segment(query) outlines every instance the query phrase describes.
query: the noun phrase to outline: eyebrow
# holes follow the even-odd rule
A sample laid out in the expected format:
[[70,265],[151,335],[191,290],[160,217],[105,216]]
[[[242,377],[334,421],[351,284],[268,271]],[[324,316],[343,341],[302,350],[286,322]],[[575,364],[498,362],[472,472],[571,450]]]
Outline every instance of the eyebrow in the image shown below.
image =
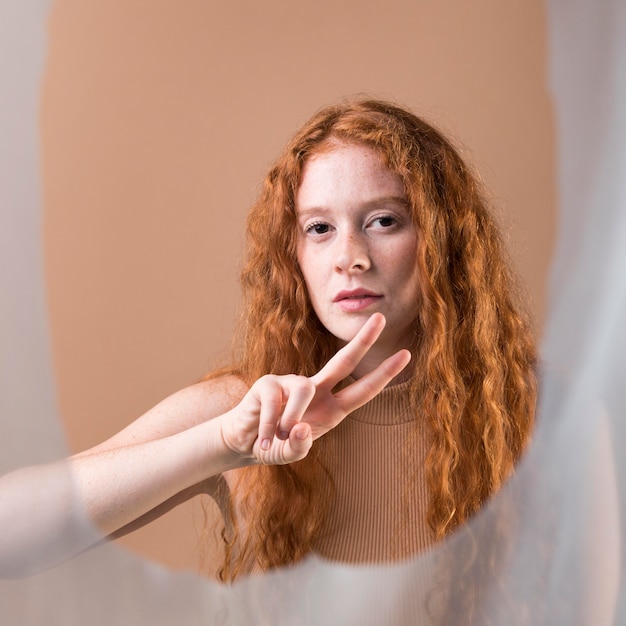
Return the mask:
[[[360,207],[364,209],[375,208],[382,205],[394,204],[400,206],[409,212],[410,204],[407,198],[403,196],[382,196],[363,203]],[[296,208],[296,215],[299,217],[305,217],[314,214],[321,214],[330,212],[333,209],[323,206],[313,206],[302,209]]]

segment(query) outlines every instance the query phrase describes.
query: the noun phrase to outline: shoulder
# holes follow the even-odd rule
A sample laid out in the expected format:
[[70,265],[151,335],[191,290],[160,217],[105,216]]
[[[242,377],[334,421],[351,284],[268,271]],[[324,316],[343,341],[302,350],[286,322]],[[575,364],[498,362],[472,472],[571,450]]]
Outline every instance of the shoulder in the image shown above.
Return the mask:
[[248,386],[239,378],[233,375],[226,375],[202,381],[178,391],[167,397],[115,435],[91,450],[99,452],[139,444],[173,435],[214,418],[230,410],[239,403],[248,390]]
[[227,412],[240,402],[249,389],[248,385],[239,377],[231,374],[227,374],[219,377],[203,380],[181,391],[188,396],[188,401],[201,404],[198,423]]

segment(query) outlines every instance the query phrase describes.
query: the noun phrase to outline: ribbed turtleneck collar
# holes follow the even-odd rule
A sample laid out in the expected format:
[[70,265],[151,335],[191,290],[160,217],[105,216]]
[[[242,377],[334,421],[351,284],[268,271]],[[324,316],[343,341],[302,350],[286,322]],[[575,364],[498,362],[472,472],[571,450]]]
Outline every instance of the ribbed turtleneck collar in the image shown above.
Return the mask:
[[[408,380],[386,387],[370,401],[360,408],[350,414],[347,419],[377,425],[396,425],[414,421],[415,417],[410,408],[409,394],[412,380]],[[350,377],[348,384],[354,381]]]

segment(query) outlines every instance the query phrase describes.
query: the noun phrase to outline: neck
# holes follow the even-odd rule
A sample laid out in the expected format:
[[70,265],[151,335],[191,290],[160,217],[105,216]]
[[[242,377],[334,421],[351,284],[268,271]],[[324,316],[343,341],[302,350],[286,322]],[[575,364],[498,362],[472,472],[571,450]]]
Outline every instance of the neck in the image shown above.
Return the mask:
[[[377,351],[375,344],[359,363],[351,375],[355,380],[363,377],[374,370],[386,359],[402,348],[390,351]],[[399,374],[388,383],[388,386],[400,383],[409,379],[413,374],[413,367],[411,362]]]

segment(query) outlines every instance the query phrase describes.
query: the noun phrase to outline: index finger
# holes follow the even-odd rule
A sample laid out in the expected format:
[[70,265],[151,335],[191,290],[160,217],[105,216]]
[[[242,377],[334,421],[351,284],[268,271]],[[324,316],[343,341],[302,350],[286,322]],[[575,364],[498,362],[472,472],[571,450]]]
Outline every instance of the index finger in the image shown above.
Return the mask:
[[379,337],[386,324],[385,317],[380,313],[374,313],[365,323],[352,340],[335,354],[318,373],[310,378],[316,387],[324,387],[331,388],[351,374],[368,351]]

